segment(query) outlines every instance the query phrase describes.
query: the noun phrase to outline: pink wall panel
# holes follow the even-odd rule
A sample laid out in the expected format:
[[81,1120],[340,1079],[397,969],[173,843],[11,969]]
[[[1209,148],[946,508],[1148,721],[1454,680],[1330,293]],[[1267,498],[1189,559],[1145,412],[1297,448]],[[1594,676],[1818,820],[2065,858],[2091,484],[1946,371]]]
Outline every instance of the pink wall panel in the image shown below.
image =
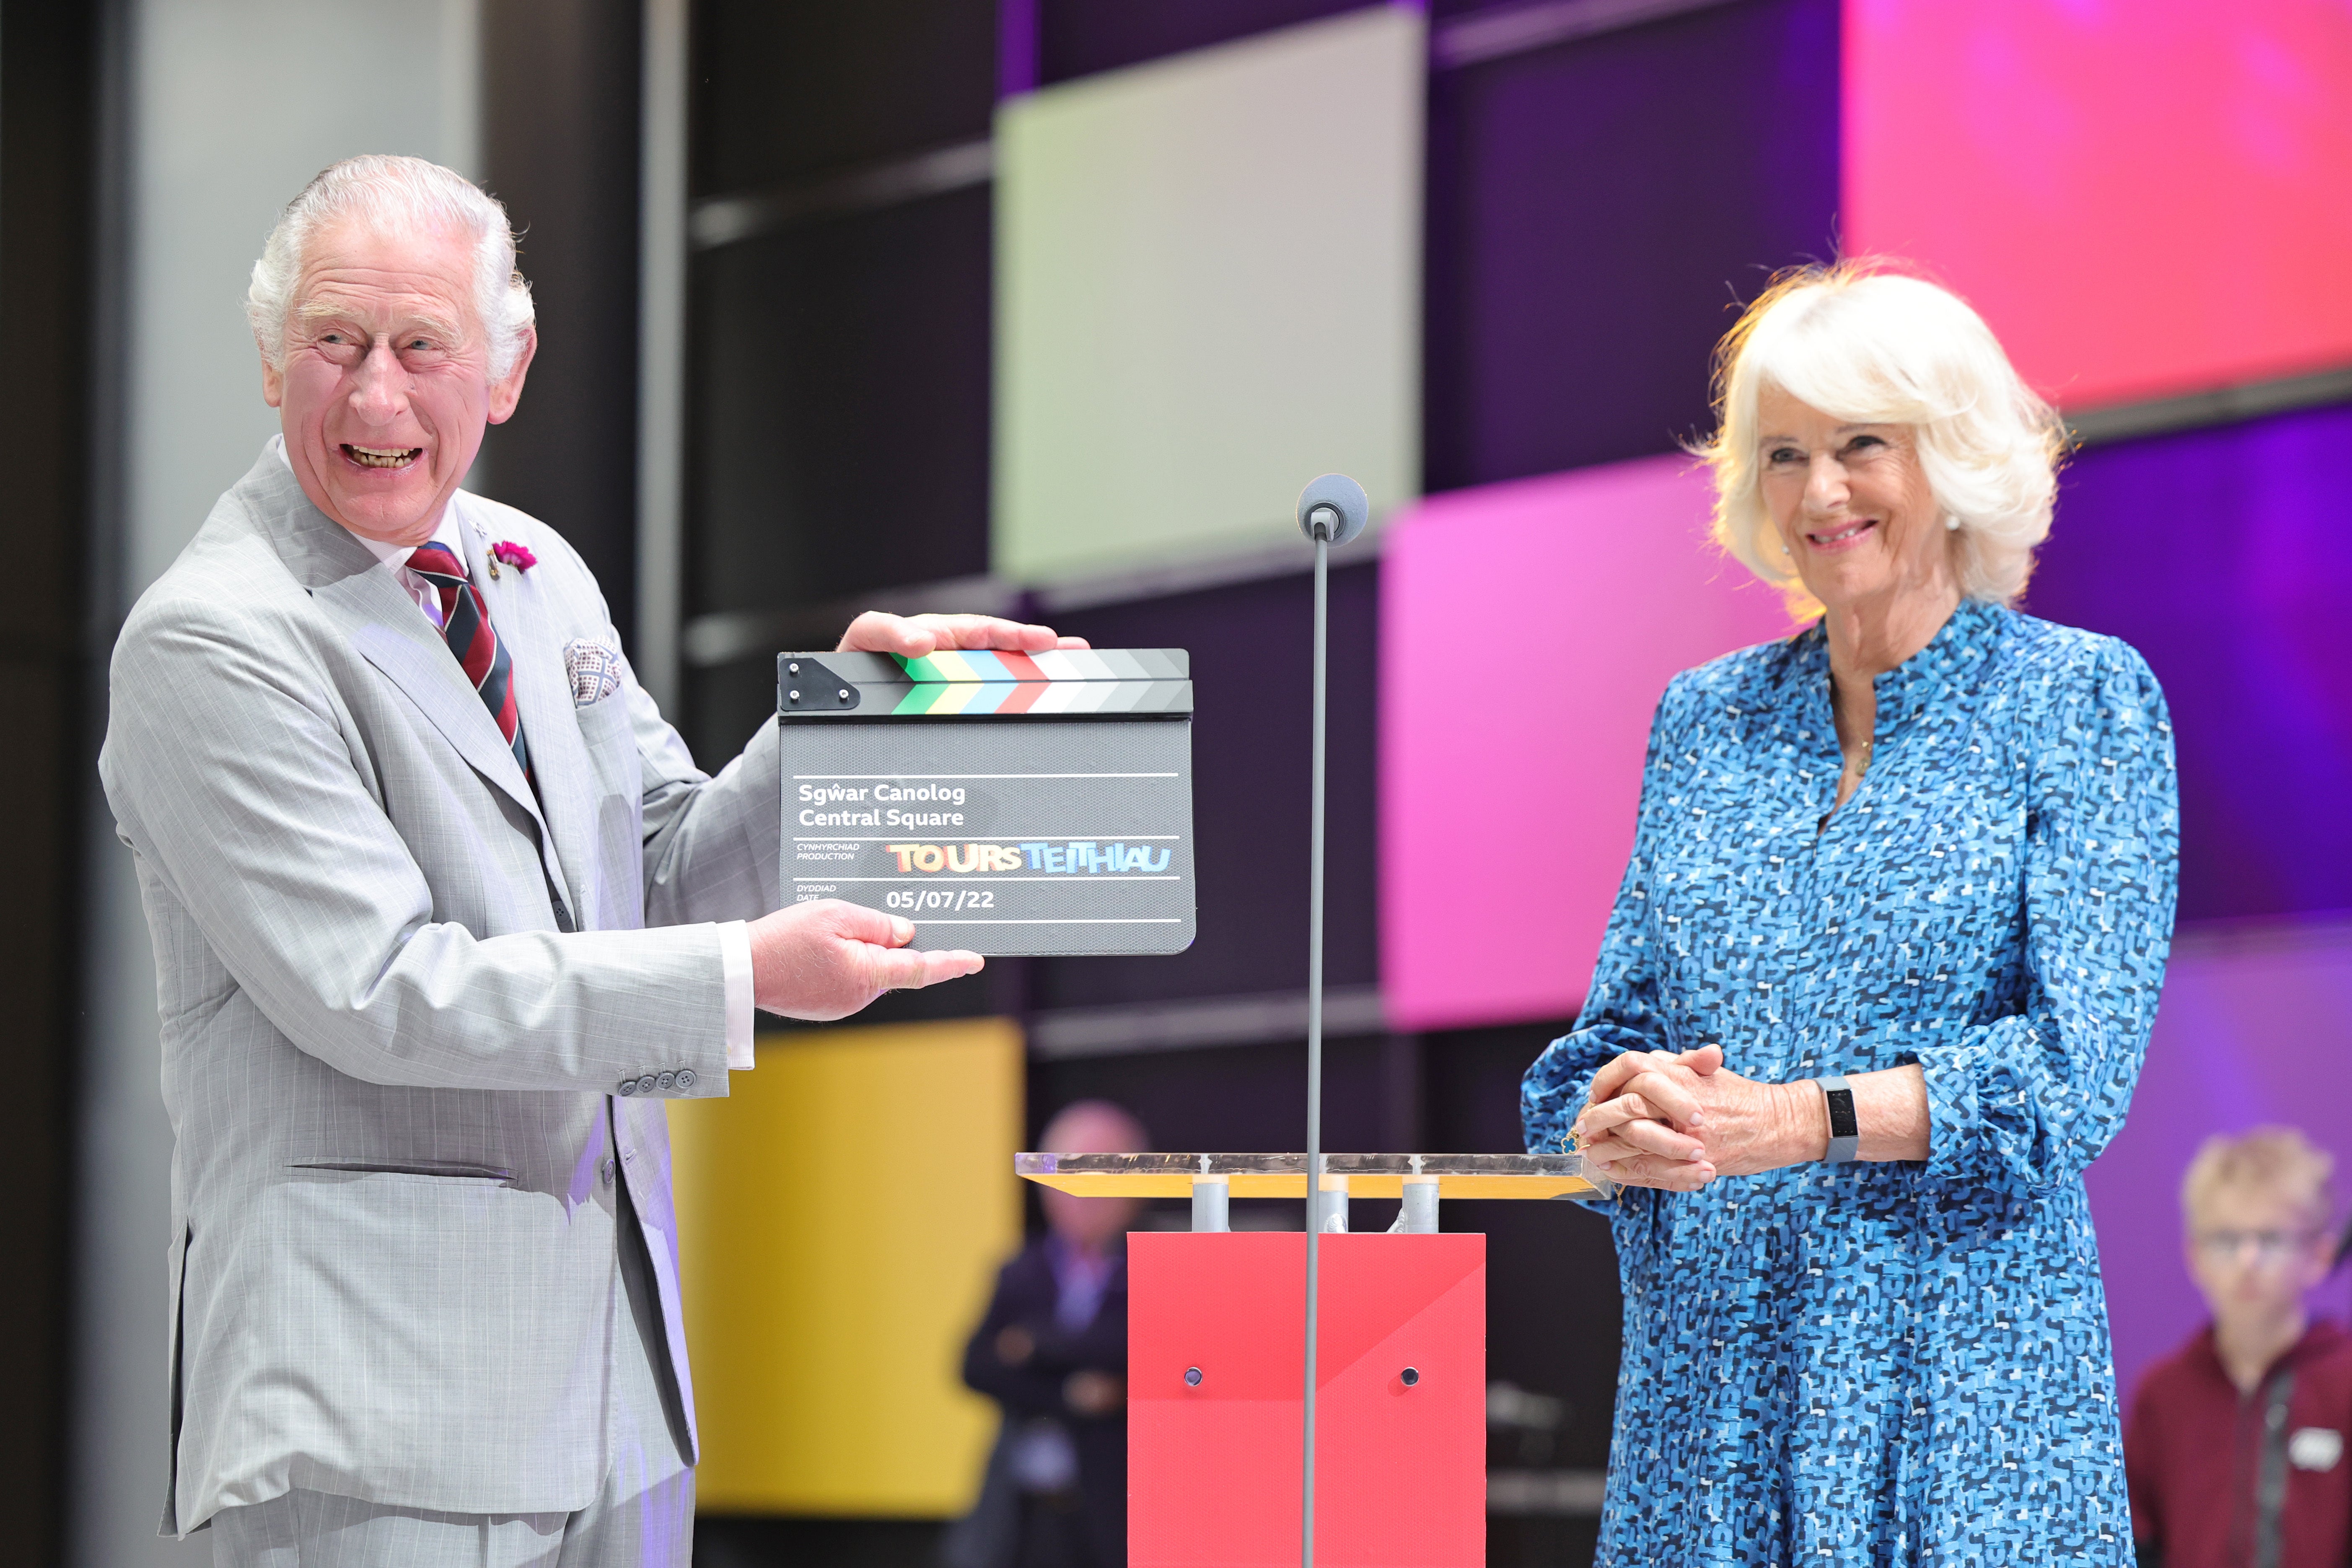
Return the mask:
[[1985,315],[2028,381],[2073,409],[2352,363],[2352,6],[2331,0],[1849,0],[1846,9],[1843,226],[1848,251],[1908,257],[1970,300]]
[[1386,1006],[1399,1027],[1419,1028],[1563,1016],[1580,1005],[1631,845],[1647,728],[1668,679],[1680,669],[1791,629],[1780,601],[1706,539],[1708,485],[1692,460],[1678,455],[1438,495],[1392,522],[1383,558],[1381,654],[1381,963]]

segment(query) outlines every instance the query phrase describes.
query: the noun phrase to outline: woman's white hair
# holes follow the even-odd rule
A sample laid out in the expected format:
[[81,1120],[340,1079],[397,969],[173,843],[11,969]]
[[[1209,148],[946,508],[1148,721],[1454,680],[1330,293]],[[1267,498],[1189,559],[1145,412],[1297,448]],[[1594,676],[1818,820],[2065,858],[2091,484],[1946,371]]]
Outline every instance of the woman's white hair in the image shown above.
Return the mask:
[[1716,377],[1717,431],[1697,453],[1711,466],[1717,494],[1712,530],[1718,542],[1759,578],[1802,602],[1805,591],[1767,515],[1759,487],[1759,394],[1767,384],[1845,424],[1901,424],[1914,429],[1917,457],[1942,517],[1958,520],[1949,540],[1960,590],[1967,598],[2007,604],[2021,595],[2033,566],[2033,551],[2048,534],[2065,432],[2053,409],[2023,384],[1983,319],[1952,292],[1872,260],[1785,272],[1747,311],[1717,348]]
[[488,339],[489,379],[500,380],[511,371],[535,318],[529,283],[516,268],[516,238],[503,205],[459,174],[420,158],[376,154],[344,159],[319,174],[284,209],[252,270],[247,309],[253,331],[273,365],[284,367],[285,331],[308,245],[321,230],[352,219],[389,232],[433,227],[463,234],[474,241],[476,311]]

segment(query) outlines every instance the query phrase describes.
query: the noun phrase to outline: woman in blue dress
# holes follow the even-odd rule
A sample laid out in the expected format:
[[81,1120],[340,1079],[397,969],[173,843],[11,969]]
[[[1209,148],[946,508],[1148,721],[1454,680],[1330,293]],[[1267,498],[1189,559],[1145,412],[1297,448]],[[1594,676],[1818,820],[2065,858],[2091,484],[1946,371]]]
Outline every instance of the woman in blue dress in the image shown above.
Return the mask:
[[1600,1561],[1611,1565],[2129,1563],[2132,1548],[2105,1308],[2082,1173],[2122,1124],[2157,1006],[2174,911],[2178,825],[2171,733],[2161,690],[2131,647],[2012,610],[2049,524],[2063,431],[1968,305],[1929,283],[1850,265],[1782,279],[1724,342],[1713,465],[1718,539],[1753,572],[1819,608],[1806,630],[1683,673],[1664,693],[1649,742],[1634,847],[1580,1018],[1527,1073],[1522,1110],[1530,1149],[1579,1146],[1630,1185],[1610,1207],[1623,1285],[1623,1350]]

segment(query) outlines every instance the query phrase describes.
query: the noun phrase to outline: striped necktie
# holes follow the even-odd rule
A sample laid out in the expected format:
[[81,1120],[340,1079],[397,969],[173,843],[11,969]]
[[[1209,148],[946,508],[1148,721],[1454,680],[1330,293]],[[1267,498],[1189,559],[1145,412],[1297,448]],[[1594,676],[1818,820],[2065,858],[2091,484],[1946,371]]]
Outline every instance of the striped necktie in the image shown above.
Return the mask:
[[511,687],[509,654],[492,626],[481,596],[462,565],[447,548],[435,542],[416,548],[406,563],[408,569],[435,585],[439,595],[443,635],[446,644],[488,710],[527,779],[530,776],[528,753]]

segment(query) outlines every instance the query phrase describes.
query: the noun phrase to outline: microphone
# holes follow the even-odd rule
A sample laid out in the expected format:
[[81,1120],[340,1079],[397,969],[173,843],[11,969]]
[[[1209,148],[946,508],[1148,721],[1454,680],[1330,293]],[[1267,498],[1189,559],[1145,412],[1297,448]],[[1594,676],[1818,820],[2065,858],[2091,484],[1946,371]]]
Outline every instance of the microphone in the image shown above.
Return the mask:
[[1363,487],[1346,475],[1332,473],[1313,479],[1300,494],[1297,517],[1307,538],[1337,546],[1347,543],[1360,534],[1369,521],[1369,500]]

